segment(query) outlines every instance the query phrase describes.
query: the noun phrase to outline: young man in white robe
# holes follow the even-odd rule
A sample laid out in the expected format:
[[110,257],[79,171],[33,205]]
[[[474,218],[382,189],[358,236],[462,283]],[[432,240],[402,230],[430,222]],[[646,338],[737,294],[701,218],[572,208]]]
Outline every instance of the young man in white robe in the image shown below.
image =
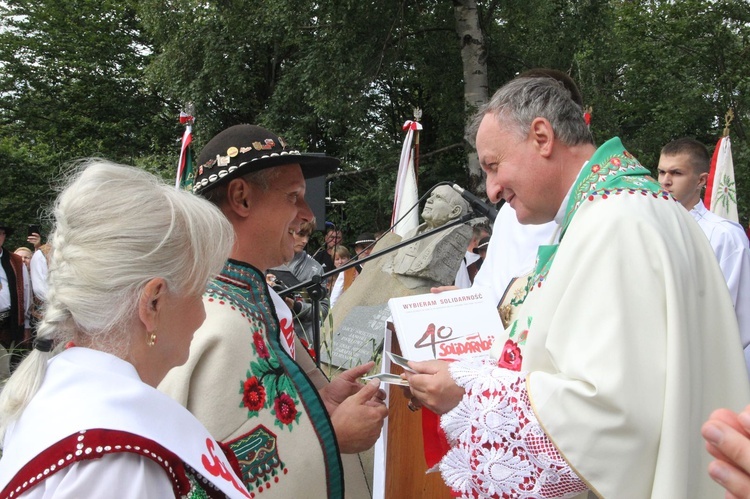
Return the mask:
[[694,218],[710,242],[725,278],[735,308],[746,365],[750,374],[750,246],[744,230],[741,225],[709,211],[702,202],[701,196],[709,175],[711,158],[705,146],[696,140],[688,138],[682,138],[673,141],[663,147],[660,156],[658,170],[658,178],[660,183]]

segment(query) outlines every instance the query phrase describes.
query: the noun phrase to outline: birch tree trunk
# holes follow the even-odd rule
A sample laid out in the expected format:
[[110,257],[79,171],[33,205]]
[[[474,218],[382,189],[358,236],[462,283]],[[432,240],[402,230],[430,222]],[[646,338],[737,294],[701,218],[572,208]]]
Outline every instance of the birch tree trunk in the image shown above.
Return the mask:
[[[487,57],[483,33],[480,26],[476,0],[453,0],[456,23],[456,30],[461,46],[461,54],[463,69],[465,107],[467,120],[482,105],[488,101]],[[468,122],[465,126],[464,140],[467,146],[467,160],[469,180],[468,189],[473,192],[483,197],[485,196],[483,176],[476,153],[467,136]]]

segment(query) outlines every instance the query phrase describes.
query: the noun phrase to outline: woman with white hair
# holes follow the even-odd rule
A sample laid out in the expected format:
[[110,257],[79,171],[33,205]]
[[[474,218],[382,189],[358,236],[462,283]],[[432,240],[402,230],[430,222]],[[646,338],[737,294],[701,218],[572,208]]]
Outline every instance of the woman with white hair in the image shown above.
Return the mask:
[[47,303],[32,351],[9,380],[0,394],[0,431],[5,433],[0,470],[0,498],[82,497],[159,498],[207,494],[211,497],[249,497],[229,460],[203,426],[183,407],[155,389],[168,370],[187,361],[192,335],[205,319],[201,296],[209,279],[220,271],[233,243],[233,231],[219,210],[201,198],[170,187],[145,171],[92,159],[75,173],[55,203]]

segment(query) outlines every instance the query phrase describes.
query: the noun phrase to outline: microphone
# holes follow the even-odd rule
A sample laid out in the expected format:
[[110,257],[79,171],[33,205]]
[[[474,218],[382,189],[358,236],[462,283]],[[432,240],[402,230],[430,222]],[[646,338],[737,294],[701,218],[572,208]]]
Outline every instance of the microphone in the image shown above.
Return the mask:
[[479,198],[472,193],[464,189],[456,184],[452,184],[452,188],[461,194],[464,199],[469,202],[475,212],[485,216],[492,222],[494,222],[498,214],[497,208]]

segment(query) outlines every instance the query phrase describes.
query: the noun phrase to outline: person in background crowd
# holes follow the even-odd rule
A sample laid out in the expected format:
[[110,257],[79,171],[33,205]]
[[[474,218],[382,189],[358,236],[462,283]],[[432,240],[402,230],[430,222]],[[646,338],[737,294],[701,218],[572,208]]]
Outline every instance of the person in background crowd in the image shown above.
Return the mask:
[[25,247],[18,247],[14,252],[14,254],[19,255],[22,259],[23,262],[26,266],[29,270],[31,259],[34,253],[29,248]]
[[658,168],[658,178],[660,183],[690,214],[696,221],[708,239],[724,276],[732,299],[739,327],[741,341],[744,352],[746,367],[750,376],[750,244],[741,226],[708,210],[700,199],[709,174],[711,157],[703,144],[691,138],[682,138],[670,142],[662,148]]
[[327,222],[324,240],[324,245],[314,253],[313,258],[323,266],[324,273],[333,270],[334,266],[333,257],[335,246],[339,245],[343,240],[343,236],[342,231],[333,224]]
[[470,275],[475,276],[481,268],[485,259],[486,259],[488,245],[491,237],[487,236],[480,240],[476,246],[472,251],[479,257],[474,262],[469,265],[467,269]]
[[6,224],[0,222],[0,380],[7,378],[28,351],[31,335],[29,316],[29,311],[31,300],[31,288],[28,268],[24,263],[22,257],[4,249],[5,238],[13,234],[13,228]]
[[[294,248],[294,256],[291,261],[283,265],[271,268],[267,271],[267,276],[275,276],[274,281],[278,288],[273,288],[278,291],[303,283],[310,282],[315,275],[321,276],[323,272],[322,266],[305,252],[305,248],[315,227],[315,221],[301,223],[299,230],[294,232],[295,243]],[[312,344],[314,321],[322,322],[328,314],[330,300],[327,296],[319,301],[319,317],[314,317],[311,300],[305,289],[301,289],[295,297],[288,296],[283,299],[294,313],[294,328],[297,335],[302,339],[303,343],[308,345]],[[325,283],[320,284],[325,287]]]
[[0,470],[0,497],[42,498],[57,497],[93,498],[196,497],[249,498],[234,470],[237,461],[226,457],[219,445],[187,410],[154,388],[168,370],[186,361],[193,334],[205,316],[200,296],[208,280],[219,271],[233,243],[231,228],[217,208],[191,194],[176,190],[145,171],[93,159],[76,173],[56,201],[47,309],[32,350],[0,393],[0,432],[5,434]]
[[[339,273],[336,277],[331,293],[331,308],[335,303],[344,291],[348,289],[362,270],[362,264],[357,264]],[[373,249],[376,241],[375,236],[371,233],[363,233],[355,240],[354,247],[354,259],[357,260],[369,256]]]
[[305,200],[306,179],[336,170],[339,160],[325,156],[305,154],[291,148],[276,134],[255,125],[238,125],[226,129],[210,140],[200,153],[194,191],[218,206],[235,229],[236,242],[221,274],[211,282],[203,297],[208,317],[196,333],[187,364],[171,370],[159,387],[183,404],[205,424],[212,434],[236,453],[242,468],[242,477],[249,493],[267,498],[318,497],[343,498],[345,469],[347,495],[357,498],[368,494],[361,465],[354,455],[373,446],[388,412],[377,379],[363,386],[357,379],[374,367],[372,362],[350,369],[328,382],[301,344],[293,329],[291,311],[278,294],[267,286],[264,272],[293,258],[296,232],[314,217]]
[[351,258],[351,254],[349,250],[345,246],[337,245],[334,249],[334,267],[338,268],[347,263]]
[[474,266],[471,272],[467,269],[481,257],[474,251],[479,241],[485,238],[489,240],[489,236],[492,234],[492,230],[487,224],[475,224],[472,229],[472,237],[470,241],[465,255],[462,261],[456,276],[455,285],[456,288],[467,288],[471,286],[474,280],[475,275],[481,266]]
[[51,251],[51,247],[49,243],[38,245],[31,260],[31,279],[33,295],[33,303],[30,311],[32,331],[32,337],[36,334],[37,323],[41,320],[44,306],[47,297],[48,287],[47,279],[49,268],[49,260]]
[[31,233],[27,236],[27,242],[31,244],[35,251],[42,245],[41,241],[41,237],[40,233],[35,231],[39,230],[38,226],[33,225],[28,228]]

